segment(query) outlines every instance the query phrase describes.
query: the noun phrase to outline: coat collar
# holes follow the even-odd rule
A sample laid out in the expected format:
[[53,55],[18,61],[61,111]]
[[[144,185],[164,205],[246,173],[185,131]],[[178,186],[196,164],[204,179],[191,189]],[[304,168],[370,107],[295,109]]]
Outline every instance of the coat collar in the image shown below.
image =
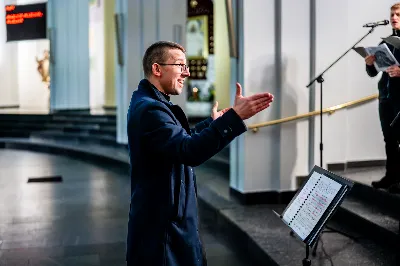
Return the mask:
[[169,100],[169,96],[162,93],[152,84],[146,79],[142,79],[139,83],[139,87],[138,85],[139,90],[147,94],[150,93],[151,97],[156,99],[168,105],[172,105],[172,104]]
[[395,36],[400,36],[400,30],[397,30],[393,29],[393,31],[392,35]]
[[146,94],[150,94],[150,98],[151,97],[162,102],[166,104],[171,111],[179,122],[189,135],[191,134],[189,124],[186,116],[181,107],[177,105],[173,105],[159,90],[155,88],[155,86],[150,83],[147,79],[144,79],[139,82],[138,90]]

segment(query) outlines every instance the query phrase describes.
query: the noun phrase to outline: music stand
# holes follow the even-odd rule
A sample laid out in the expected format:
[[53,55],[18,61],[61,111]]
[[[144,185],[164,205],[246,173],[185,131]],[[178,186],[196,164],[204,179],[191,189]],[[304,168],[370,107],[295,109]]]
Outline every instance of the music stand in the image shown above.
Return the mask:
[[[320,167],[323,167],[323,109],[323,103],[322,105],[323,99],[323,84],[324,80],[323,75],[334,65],[341,59],[350,51],[354,49],[358,44],[370,34],[371,34],[378,25],[372,25],[370,30],[358,41],[350,48],[336,60],[329,66],[320,74],[316,77],[310,81],[310,83],[305,87],[309,88],[316,80],[320,85],[320,114],[319,112],[320,120],[320,148],[319,146],[320,154]],[[352,238],[354,238],[349,235],[345,233],[332,228],[328,228],[332,231],[328,231],[330,232],[334,232],[339,233],[348,237]],[[317,244],[314,248],[312,255],[315,256],[316,254],[316,250],[318,245]],[[290,235],[293,235],[292,231]]]
[[317,166],[314,166],[308,177],[281,215],[274,211],[280,218],[292,231],[294,235],[306,244],[306,256],[302,261],[302,266],[311,266],[311,261],[309,258],[309,248],[319,241],[319,235],[325,225],[336,211],[355,183]]

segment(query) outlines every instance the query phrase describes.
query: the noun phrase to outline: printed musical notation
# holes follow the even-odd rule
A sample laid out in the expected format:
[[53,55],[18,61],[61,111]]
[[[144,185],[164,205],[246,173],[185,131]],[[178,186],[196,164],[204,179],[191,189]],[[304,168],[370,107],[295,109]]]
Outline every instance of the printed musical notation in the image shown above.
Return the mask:
[[307,197],[311,192],[317,183],[319,179],[319,174],[315,172],[314,172],[309,179],[297,196],[292,202],[290,206],[287,209],[283,216],[283,220],[288,223],[290,223],[296,215],[304,202],[305,202]]
[[303,240],[309,235],[323,215],[331,203],[342,187],[342,185],[326,176],[320,174],[316,172],[314,172],[302,189],[283,215],[283,219],[302,240]]

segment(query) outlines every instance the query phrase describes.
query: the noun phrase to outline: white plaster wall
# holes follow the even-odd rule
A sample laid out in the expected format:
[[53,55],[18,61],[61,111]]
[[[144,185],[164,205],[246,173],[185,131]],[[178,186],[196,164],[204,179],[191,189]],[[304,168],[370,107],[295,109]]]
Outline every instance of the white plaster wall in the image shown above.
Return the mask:
[[37,69],[38,65],[36,61],[36,56],[40,59],[42,59],[44,50],[49,49],[49,44],[48,40],[31,40],[27,41],[22,41],[18,43],[18,80],[19,104],[21,109],[33,109],[44,110],[48,109],[49,103],[49,91],[45,83],[42,82],[42,78]]
[[[246,96],[261,92],[270,92],[276,95],[277,89],[275,85],[275,36],[274,1],[254,0],[250,2],[244,1],[243,14],[243,35],[244,41],[243,46],[244,73],[243,94]],[[243,187],[239,187],[240,190],[245,192],[269,189],[279,189],[280,185],[279,170],[280,172],[280,131],[278,127],[268,127],[262,129],[256,134],[249,132],[244,135],[244,151],[243,161],[237,162],[244,164],[244,169],[243,176],[244,180]],[[270,108],[247,120],[245,124],[251,124],[276,119],[279,111],[279,104],[273,104]]]
[[[18,95],[18,78],[17,67],[18,61],[17,54],[18,44],[14,42],[7,43],[6,30],[6,23],[0,23],[0,76],[2,80],[0,87],[0,107],[16,106],[19,104]],[[0,21],[5,21],[5,9],[0,7]],[[0,0],[0,6],[3,7],[8,4],[16,2],[8,0],[9,1]]]
[[105,69],[104,37],[104,5],[103,1],[99,1],[99,5],[89,5],[89,39],[90,81],[90,108],[99,108],[103,107],[105,99],[105,77],[104,73]]
[[[309,89],[305,87],[309,83],[310,69],[310,18],[310,8],[309,1],[287,1],[282,1],[282,71],[283,75],[282,79],[281,104],[281,117],[293,116],[297,114],[307,113],[309,109]],[[280,159],[281,171],[281,187],[285,189],[293,189],[296,183],[295,177],[300,174],[308,173],[308,153],[309,149],[308,136],[308,120],[301,121],[283,124],[281,128],[281,154]]]
[[[17,66],[18,84],[19,104],[21,109],[48,109],[49,103],[49,91],[45,83],[42,82],[41,76],[37,70],[36,56],[40,59],[43,57],[43,51],[49,49],[49,42],[46,38],[41,40],[34,40],[18,41],[17,44],[18,49],[17,56],[18,68]],[[36,0],[17,0],[17,4],[28,4],[41,3],[44,1]]]

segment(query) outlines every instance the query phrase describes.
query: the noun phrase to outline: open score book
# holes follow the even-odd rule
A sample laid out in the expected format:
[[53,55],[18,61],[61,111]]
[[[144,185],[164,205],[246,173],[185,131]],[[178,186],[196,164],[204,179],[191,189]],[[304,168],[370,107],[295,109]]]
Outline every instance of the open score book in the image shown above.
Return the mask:
[[281,216],[282,219],[302,241],[310,245],[312,245],[315,239],[325,224],[340,204],[353,185],[353,183],[347,180],[325,170],[317,166],[315,166],[310,174],[308,179],[299,190],[287,207]]

